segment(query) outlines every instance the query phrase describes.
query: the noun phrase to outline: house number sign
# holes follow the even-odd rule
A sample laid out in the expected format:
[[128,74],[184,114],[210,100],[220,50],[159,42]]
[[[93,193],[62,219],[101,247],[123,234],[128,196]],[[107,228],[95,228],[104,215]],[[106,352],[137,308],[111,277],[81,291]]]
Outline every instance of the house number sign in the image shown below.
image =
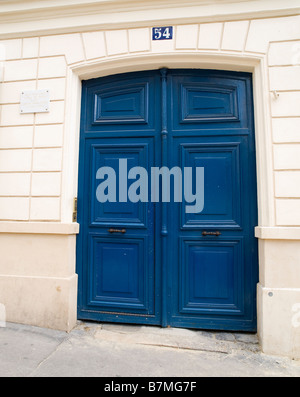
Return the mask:
[[172,40],[173,38],[173,28],[172,26],[170,27],[161,27],[153,28],[153,39],[154,41],[167,40]]

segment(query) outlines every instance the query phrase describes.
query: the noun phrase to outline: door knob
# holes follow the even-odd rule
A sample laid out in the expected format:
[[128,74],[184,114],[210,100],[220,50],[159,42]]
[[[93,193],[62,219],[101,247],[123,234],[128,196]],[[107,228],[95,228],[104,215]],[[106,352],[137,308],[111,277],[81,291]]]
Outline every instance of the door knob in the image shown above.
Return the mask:
[[115,229],[111,228],[107,231],[112,234],[115,233],[120,233],[125,234],[127,232],[126,229],[120,229],[122,230],[118,229]]
[[202,234],[204,237],[207,236],[214,236],[218,237],[221,236],[221,232],[220,231],[212,232],[203,231]]

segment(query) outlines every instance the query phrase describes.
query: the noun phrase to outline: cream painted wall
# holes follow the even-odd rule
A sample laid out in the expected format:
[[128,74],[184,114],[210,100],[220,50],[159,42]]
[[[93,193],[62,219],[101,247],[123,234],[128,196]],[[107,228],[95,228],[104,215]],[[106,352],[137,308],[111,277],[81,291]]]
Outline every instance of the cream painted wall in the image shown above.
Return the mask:
[[[0,92],[1,117],[0,138],[0,221],[32,221],[70,222],[72,213],[71,197],[66,192],[66,184],[62,184],[62,178],[66,178],[64,162],[68,161],[65,142],[69,120],[68,115],[70,105],[71,75],[84,67],[92,72],[78,73],[82,79],[110,73],[104,65],[113,61],[116,68],[129,59],[174,55],[199,56],[192,61],[204,67],[223,69],[221,65],[202,65],[204,59],[212,55],[230,59],[237,57],[240,61],[224,62],[224,68],[249,70],[254,71],[254,65],[247,65],[247,59],[260,60],[264,65],[262,72],[265,76],[264,93],[264,115],[268,137],[266,143],[272,152],[265,155],[273,174],[272,180],[259,182],[269,184],[267,195],[272,193],[273,199],[268,201],[267,209],[261,214],[261,226],[300,226],[300,190],[298,186],[300,179],[300,140],[298,131],[300,124],[300,16],[260,20],[197,24],[176,26],[174,41],[151,42],[151,28],[128,29],[2,40],[2,80]],[[51,110],[49,114],[21,115],[19,111],[21,90],[49,88],[51,93]],[[72,183],[76,186],[76,176],[72,175]],[[158,60],[157,67],[163,66],[162,60]],[[74,125],[77,135],[79,125]],[[74,196],[77,189],[73,187]],[[130,69],[135,70],[134,64]]]
[[[28,37],[27,23],[20,23],[18,36],[17,24],[11,39],[0,40],[0,234],[6,248],[22,244],[23,262],[19,267],[20,258],[10,249],[5,249],[0,259],[0,302],[6,303],[8,320],[62,329],[71,329],[76,320],[75,234],[77,225],[72,228],[73,199],[77,191],[79,118],[80,112],[80,80],[122,72],[169,67],[225,69],[251,71],[254,77],[259,203],[259,224],[256,233],[260,241],[259,328],[263,351],[300,358],[300,330],[293,321],[295,314],[293,310],[300,301],[300,80],[300,14],[285,16],[290,2],[276,2],[275,8],[281,9],[282,17],[271,18],[267,13],[263,19],[258,19],[254,9],[249,9],[251,1],[246,1],[235,9],[241,12],[227,14],[224,18],[213,16],[214,21],[197,22],[197,14],[191,24],[176,22],[174,41],[151,42],[151,25],[135,28],[105,29],[82,31],[83,21],[76,33],[64,34],[50,26],[51,34],[40,30],[38,36]],[[49,88],[51,92],[51,110],[49,114],[19,115],[20,94],[22,90]],[[54,250],[58,243],[69,259],[63,260],[56,256],[39,264],[33,257],[27,234],[28,232],[35,250],[46,245]],[[37,308],[30,297],[30,288],[38,279],[48,292],[43,305],[40,301]],[[17,304],[21,298],[12,286],[14,279],[25,297],[21,312]],[[247,4],[247,18],[241,18]],[[72,248],[66,235],[73,239]],[[58,292],[63,299],[55,299]]]

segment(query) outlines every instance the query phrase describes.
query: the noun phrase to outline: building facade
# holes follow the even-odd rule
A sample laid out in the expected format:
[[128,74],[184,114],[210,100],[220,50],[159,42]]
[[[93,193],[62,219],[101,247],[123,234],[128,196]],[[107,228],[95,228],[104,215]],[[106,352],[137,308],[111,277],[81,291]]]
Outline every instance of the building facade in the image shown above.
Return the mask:
[[[136,80],[136,85],[146,74],[151,98],[151,81],[159,70],[169,70],[174,81],[176,70],[188,85],[204,86],[204,79],[232,78],[231,87],[234,92],[234,76],[247,76],[251,82],[251,99],[244,103],[240,89],[235,99],[244,106],[244,113],[253,108],[256,155],[256,186],[249,185],[249,196],[257,205],[257,224],[251,229],[259,245],[257,297],[250,298],[257,311],[257,328],[264,353],[300,358],[300,6],[298,0],[225,1],[189,1],[184,4],[176,0],[152,1],[91,0],[31,1],[1,1],[0,10],[0,108],[0,303],[6,307],[7,321],[69,331],[76,325],[79,299],[85,292],[79,267],[85,265],[80,248],[86,240],[79,233],[91,233],[84,227],[82,218],[83,174],[79,160],[83,155],[82,138],[86,95],[82,85],[120,84],[120,91],[125,80]],[[43,111],[23,108],[22,94],[50,91],[50,108]],[[164,40],[155,40],[152,28],[173,27],[173,36]],[[122,312],[106,309],[110,314],[109,321],[123,321]],[[164,77],[158,77],[155,97],[160,98],[164,88]],[[78,195],[79,222],[74,217],[74,200]],[[235,110],[230,110],[231,118],[223,128],[231,129]],[[225,101],[226,85],[223,80],[221,101]],[[241,219],[247,218],[248,209],[242,206]],[[166,82],[166,101],[173,99]],[[194,140],[190,145],[197,145],[197,137],[193,131]],[[171,115],[179,109],[170,106]],[[114,83],[114,76],[122,76]],[[119,111],[127,111],[120,104]],[[123,135],[116,135],[121,143]],[[233,137],[226,142],[233,145]]]

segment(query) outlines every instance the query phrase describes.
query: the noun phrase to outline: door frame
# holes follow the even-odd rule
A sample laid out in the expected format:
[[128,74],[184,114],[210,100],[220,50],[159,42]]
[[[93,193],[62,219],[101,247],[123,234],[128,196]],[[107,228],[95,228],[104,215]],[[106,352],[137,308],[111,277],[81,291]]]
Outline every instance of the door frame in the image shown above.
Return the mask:
[[[106,140],[112,139],[113,140],[117,137],[121,140],[127,138],[126,133],[124,137],[113,134],[110,139],[110,134],[106,131],[103,137],[98,130],[93,131],[96,137],[96,141],[91,144],[91,135],[87,139],[85,133],[93,129],[86,103],[90,103],[94,91],[100,89],[100,83],[99,79],[93,80],[87,80],[83,86],[82,110],[81,115],[81,136],[79,181],[81,188],[79,194],[79,220],[85,230],[78,239],[77,256],[78,261],[79,287],[79,295],[78,309],[80,313],[79,319],[89,319],[94,320],[96,311],[98,314],[99,321],[134,323],[147,323],[150,325],[156,324],[165,327],[171,324],[175,327],[181,326],[190,327],[195,323],[188,318],[173,318],[169,312],[171,307],[171,302],[167,298],[168,294],[166,289],[171,288],[170,283],[173,276],[171,269],[167,272],[168,265],[165,259],[165,254],[171,247],[170,242],[166,238],[168,234],[173,236],[173,232],[168,231],[169,224],[167,220],[167,204],[161,202],[159,207],[160,217],[162,224],[154,226],[154,236],[156,243],[160,248],[154,253],[155,263],[155,278],[161,286],[161,298],[160,303],[155,303],[155,318],[153,318],[154,313],[147,315],[128,313],[127,308],[123,311],[119,313],[114,310],[105,309],[105,303],[103,308],[96,309],[88,306],[92,304],[86,296],[90,293],[87,287],[87,275],[91,270],[92,262],[87,263],[89,270],[85,269],[84,264],[87,259],[87,237],[90,231],[87,219],[87,205],[90,199],[87,186],[83,187],[87,182],[86,177],[90,175],[91,170],[88,166],[88,154],[86,146],[108,145]],[[127,82],[127,79],[137,79],[149,77],[155,77],[155,83],[159,83],[158,78],[160,74],[161,94],[161,112],[155,122],[156,126],[153,138],[162,145],[160,149],[162,162],[161,166],[165,166],[168,161],[166,156],[169,151],[167,146],[171,143],[169,139],[172,128],[170,119],[174,120],[172,115],[168,113],[172,109],[172,105],[167,102],[171,95],[170,88],[173,94],[171,79],[168,83],[167,76],[169,74],[172,79],[182,75],[192,78],[201,77],[214,77],[223,79],[230,78],[237,82],[242,81],[245,85],[245,98],[249,107],[248,116],[248,126],[250,139],[248,151],[254,142],[253,107],[252,81],[249,74],[245,75],[240,73],[225,71],[220,71],[177,69],[166,70],[166,69],[122,74],[101,78],[104,84],[111,84],[113,90],[117,83]],[[256,326],[256,313],[253,313],[255,298],[253,292],[253,279],[257,280],[257,259],[255,263],[249,262],[254,266],[247,276],[251,277],[242,281],[251,280],[251,288],[247,290],[253,298],[252,304],[251,308],[247,307],[253,315],[250,325],[250,319],[239,319],[238,323],[234,320],[226,319],[224,323],[224,329],[233,330],[255,330]],[[253,202],[256,195],[256,177],[251,176],[248,182],[251,183],[251,188],[254,192],[251,207],[251,215],[249,221],[252,226],[256,226],[256,216],[252,210],[256,210],[256,206]],[[199,324],[194,328],[201,327],[208,328],[207,324],[211,324],[213,329],[217,329],[220,325],[220,318],[207,320],[199,319]],[[253,148],[251,151],[251,169],[248,170],[254,176],[256,173],[254,169],[256,164],[255,151],[253,156]],[[104,241],[110,242],[107,235],[103,234],[103,225],[98,224],[102,233],[98,237]],[[155,283],[155,296],[158,297],[157,283]],[[222,239],[223,245],[229,238]],[[87,130],[86,122],[90,125],[90,129]],[[130,139],[134,139],[134,135],[130,134]],[[188,238],[195,241],[195,236]],[[159,120],[162,122],[162,126],[158,125]],[[160,317],[160,324],[156,323]],[[255,260],[256,254],[251,259]],[[192,138],[187,131],[190,140]],[[161,134],[165,139],[161,140]],[[160,227],[161,232],[157,233]],[[113,128],[113,132],[118,131]],[[255,243],[255,253],[257,249]],[[246,266],[246,261],[242,266]],[[226,321],[230,322],[225,325]],[[197,226],[201,229],[201,225]],[[249,227],[244,225],[246,229]],[[104,139],[106,143],[101,140]],[[161,307],[160,311],[157,310]]]
[[[275,212],[274,191],[271,119],[264,116],[270,114],[270,102],[265,100],[265,94],[269,89],[268,83],[267,60],[266,55],[243,56],[213,52],[209,53],[187,53],[174,51],[174,53],[160,55],[154,54],[125,56],[101,61],[71,65],[68,71],[67,98],[67,114],[77,114],[75,118],[67,117],[65,131],[65,141],[63,157],[64,165],[63,177],[62,206],[63,222],[70,223],[72,218],[73,208],[73,198],[77,197],[80,124],[81,104],[81,80],[95,78],[124,73],[158,69],[165,67],[171,69],[196,69],[242,71],[253,73],[253,83],[256,150],[258,205],[258,226],[275,225]],[[258,306],[258,315],[262,312]]]

